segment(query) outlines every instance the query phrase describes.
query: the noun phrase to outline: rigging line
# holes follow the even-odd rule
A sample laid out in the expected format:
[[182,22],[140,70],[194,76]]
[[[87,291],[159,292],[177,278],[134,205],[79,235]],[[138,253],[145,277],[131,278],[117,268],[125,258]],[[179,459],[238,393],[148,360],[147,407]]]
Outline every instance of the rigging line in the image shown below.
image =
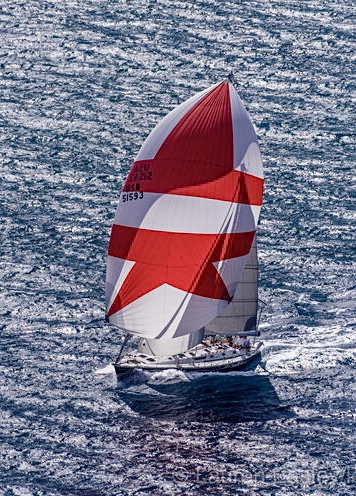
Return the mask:
[[132,337],[133,336],[129,333],[128,332],[125,336],[124,340],[119,351],[119,353],[116,359],[115,364],[118,364],[120,358],[122,354],[124,348],[127,343]]

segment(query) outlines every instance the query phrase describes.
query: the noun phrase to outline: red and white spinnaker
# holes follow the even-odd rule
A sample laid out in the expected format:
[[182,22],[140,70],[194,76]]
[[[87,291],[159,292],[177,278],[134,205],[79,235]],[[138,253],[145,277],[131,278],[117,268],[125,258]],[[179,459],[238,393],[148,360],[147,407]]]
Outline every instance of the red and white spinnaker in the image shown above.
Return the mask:
[[202,328],[221,312],[231,299],[239,282],[255,234],[263,196],[263,168],[257,138],[249,117],[231,82],[224,81],[199,93],[170,112],[155,128],[144,143],[130,171],[123,188],[112,228],[108,254],[106,294],[107,304],[107,316],[110,322],[132,334],[148,338],[172,338],[188,334]]

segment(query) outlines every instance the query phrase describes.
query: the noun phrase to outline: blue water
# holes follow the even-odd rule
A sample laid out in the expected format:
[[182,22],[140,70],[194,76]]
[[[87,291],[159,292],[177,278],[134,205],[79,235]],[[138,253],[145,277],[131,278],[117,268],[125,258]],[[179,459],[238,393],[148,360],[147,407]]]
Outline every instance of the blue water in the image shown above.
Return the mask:
[[[0,494],[5,496],[210,495],[352,495],[355,491],[355,209],[355,8],[353,0],[261,0],[255,1],[83,0],[8,0],[0,6],[0,159],[1,163],[0,326]],[[224,78],[233,69],[239,92],[255,124],[265,164],[266,190],[259,231],[261,297],[267,304],[261,327],[264,340],[263,363],[252,373],[225,375],[139,374],[127,381],[117,383],[108,366],[123,336],[104,322],[105,261],[110,229],[123,180],[145,137],[162,116],[192,94]]]

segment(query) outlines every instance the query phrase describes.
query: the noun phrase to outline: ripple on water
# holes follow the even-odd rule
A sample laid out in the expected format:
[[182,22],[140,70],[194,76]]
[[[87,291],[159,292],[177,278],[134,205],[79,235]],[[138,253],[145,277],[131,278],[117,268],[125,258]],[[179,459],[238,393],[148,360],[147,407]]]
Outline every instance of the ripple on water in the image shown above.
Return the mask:
[[[1,110],[0,267],[0,331],[1,457],[0,493],[37,495],[178,494],[260,494],[351,494],[355,483],[353,471],[355,338],[353,334],[355,302],[353,243],[354,122],[350,95],[355,90],[353,59],[353,4],[352,0],[300,2],[294,0],[223,2],[212,0],[176,2],[139,0],[114,2],[71,0],[63,2],[8,1],[1,9]],[[255,124],[265,164],[266,188],[259,232],[261,298],[267,302],[261,321],[265,343],[261,367],[256,374],[196,377],[175,372],[154,375],[138,374],[129,381],[116,380],[110,364],[123,335],[104,324],[105,259],[109,234],[119,192],[134,157],[153,126],[176,105],[234,69],[238,89]]]

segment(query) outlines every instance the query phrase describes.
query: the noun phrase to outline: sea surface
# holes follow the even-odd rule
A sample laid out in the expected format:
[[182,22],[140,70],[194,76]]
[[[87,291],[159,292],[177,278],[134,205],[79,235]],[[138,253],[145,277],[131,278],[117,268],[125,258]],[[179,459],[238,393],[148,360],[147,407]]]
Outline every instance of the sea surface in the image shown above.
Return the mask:
[[[356,8],[353,0],[181,0],[1,0],[0,7],[0,496],[123,496],[354,495],[356,490],[355,451],[355,295],[355,40]],[[233,70],[237,88],[250,114],[259,139],[265,167],[265,194],[259,229],[260,297],[267,303],[260,323],[264,342],[262,362],[255,372],[196,376],[172,371],[162,374],[137,374],[129,380],[117,381],[110,365],[120,346],[122,333],[104,322],[105,266],[109,235],[121,187],[140,146],[155,124],[172,108],[200,90],[225,78]]]

